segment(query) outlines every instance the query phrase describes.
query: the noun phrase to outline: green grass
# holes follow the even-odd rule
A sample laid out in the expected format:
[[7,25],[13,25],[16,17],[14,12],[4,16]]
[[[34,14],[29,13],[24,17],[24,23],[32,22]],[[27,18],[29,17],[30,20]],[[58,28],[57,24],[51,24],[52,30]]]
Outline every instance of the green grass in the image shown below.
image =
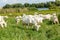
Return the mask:
[[32,14],[32,15],[36,12],[38,12],[38,14],[42,14],[40,13],[45,14],[49,14],[47,13],[51,14],[55,12],[60,13],[60,9],[55,9],[57,10],[44,10],[40,11],[36,10],[31,11],[31,10],[26,12],[22,12],[16,13],[17,12],[11,13],[0,13],[0,15],[5,15],[12,16],[23,15],[23,13],[28,14]]
[[29,28],[32,26],[29,26],[28,30],[26,27],[28,25],[23,25],[21,21],[18,25],[17,25],[15,21],[14,17],[10,17],[6,20],[8,24],[6,28],[1,28],[0,26],[0,40],[60,40],[60,24],[58,25],[57,23],[56,25],[54,24],[52,25],[51,23],[50,25],[46,24],[48,22],[46,21],[42,24],[41,25],[41,26],[38,32],[32,28]]
[[[7,27],[3,28],[0,27],[0,40],[60,40],[60,24],[50,24],[48,20],[45,20],[43,24],[41,24],[41,26],[38,32],[33,28],[31,27],[33,26],[29,26],[28,30],[26,27],[28,25],[23,25],[21,21],[20,22],[18,25],[16,23],[15,16],[20,15],[22,15],[24,13],[28,14],[32,14],[33,16],[34,12],[36,12],[46,14],[47,13],[51,13],[52,15],[53,12],[57,12],[59,16],[59,21],[60,19],[60,13],[59,15],[60,11],[58,10],[47,10],[43,11],[32,11],[26,12],[14,13],[10,13],[0,14],[1,15],[7,15],[10,17],[7,19],[6,18],[7,25],[8,23]],[[8,14],[13,14],[11,15]]]

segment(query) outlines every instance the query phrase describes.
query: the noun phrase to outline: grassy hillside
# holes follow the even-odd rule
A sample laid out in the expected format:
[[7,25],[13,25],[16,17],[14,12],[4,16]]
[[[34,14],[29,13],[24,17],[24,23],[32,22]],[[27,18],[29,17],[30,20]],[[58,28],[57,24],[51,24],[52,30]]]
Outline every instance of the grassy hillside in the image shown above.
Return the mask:
[[35,14],[33,13],[38,12],[39,15],[41,13],[44,14],[50,13],[51,14],[55,12],[60,13],[60,8],[53,9],[47,10],[40,10],[40,11],[35,8],[31,7],[33,8],[14,8],[4,9],[0,9],[0,15],[4,15],[13,16],[22,15],[23,13],[28,14]]
[[28,25],[23,25],[21,21],[17,26],[15,19],[13,18],[15,17],[8,17],[10,18],[6,20],[8,24],[9,25],[5,28],[1,28],[0,26],[0,40],[60,40],[60,24],[49,24],[49,22],[48,21],[44,21],[43,25],[42,23],[41,26],[38,32],[33,28],[32,28],[30,25],[28,29],[25,27]]
[[34,10],[36,11],[31,11],[31,10],[26,12],[12,13],[0,13],[0,15],[8,15],[9,17],[10,18],[6,19],[7,24],[8,24],[6,28],[1,28],[0,26],[0,40],[60,40],[60,24],[52,24],[47,20],[44,21],[44,23],[42,23],[40,28],[38,32],[33,28],[31,27],[34,25],[30,26],[29,27],[27,30],[26,26],[28,25],[23,25],[21,21],[20,22],[17,26],[15,18],[16,15],[22,15],[23,13],[30,14],[34,14],[34,12],[43,13],[44,14],[49,13],[53,14],[51,13],[57,12],[57,14],[59,18],[60,21],[60,10],[59,9],[57,10],[46,10],[44,11],[45,10],[41,11]]

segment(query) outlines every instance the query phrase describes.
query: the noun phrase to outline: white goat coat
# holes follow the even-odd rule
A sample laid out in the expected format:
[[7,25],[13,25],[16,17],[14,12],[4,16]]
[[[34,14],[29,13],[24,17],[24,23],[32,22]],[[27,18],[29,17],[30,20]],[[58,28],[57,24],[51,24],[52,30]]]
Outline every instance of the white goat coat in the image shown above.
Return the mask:
[[0,24],[3,29],[4,26],[7,27],[7,23],[5,22],[4,18],[9,18],[6,16],[0,16]]
[[52,15],[48,14],[43,16],[45,17],[43,18],[50,20],[51,20]]
[[53,21],[56,25],[57,22],[59,25],[59,22],[57,16],[55,16],[57,15],[53,16]]
[[24,15],[22,18],[22,22],[28,24],[28,25],[31,24],[35,25],[36,30],[38,31],[40,26],[39,24],[38,26],[38,22],[41,20],[37,17],[37,19],[35,16],[29,15]]
[[43,17],[35,16],[34,15],[34,19],[35,19],[37,23],[43,23],[43,19],[45,19]]
[[19,21],[20,23],[21,17],[21,16],[18,16],[15,18],[18,25]]

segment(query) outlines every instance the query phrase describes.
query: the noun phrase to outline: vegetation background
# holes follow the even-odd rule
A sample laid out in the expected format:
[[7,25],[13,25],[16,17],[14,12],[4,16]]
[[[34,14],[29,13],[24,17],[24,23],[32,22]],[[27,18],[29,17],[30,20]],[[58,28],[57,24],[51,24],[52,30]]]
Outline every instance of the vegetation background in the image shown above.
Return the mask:
[[[47,20],[46,19],[42,25],[41,23],[42,28],[41,26],[38,32],[35,30],[30,26],[29,27],[27,30],[26,26],[28,25],[23,25],[21,21],[20,22],[18,25],[16,23],[15,16],[22,15],[24,13],[29,14],[27,15],[32,14],[33,16],[34,12],[38,12],[38,14],[42,13],[43,14],[49,14],[47,13],[51,14],[55,12],[56,12],[60,23],[60,1],[54,1],[56,2],[49,1],[51,2],[43,3],[38,3],[36,4],[32,3],[34,4],[25,3],[24,5],[19,3],[18,4],[14,4],[10,5],[11,4],[7,4],[1,9],[0,10],[0,15],[4,15],[2,16],[6,15],[10,17],[7,19],[5,19],[7,23],[8,24],[6,28],[1,28],[0,26],[0,40],[60,40],[60,24],[50,24],[52,23]],[[36,8],[49,8],[49,10],[41,10],[41,11]]]

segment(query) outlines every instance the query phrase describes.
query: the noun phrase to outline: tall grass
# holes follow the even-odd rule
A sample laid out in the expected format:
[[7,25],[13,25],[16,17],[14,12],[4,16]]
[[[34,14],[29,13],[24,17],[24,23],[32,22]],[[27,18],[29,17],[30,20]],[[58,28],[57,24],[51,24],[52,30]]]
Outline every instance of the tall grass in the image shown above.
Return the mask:
[[[28,25],[23,25],[21,21],[20,22],[17,26],[16,21],[14,17],[10,17],[6,20],[8,24],[6,28],[1,28],[0,26],[0,40],[60,40],[60,25],[56,24],[55,26],[55,24],[51,25],[53,24],[48,25],[47,22],[49,21],[45,21],[42,25],[41,23],[41,26],[38,32],[35,30],[32,29],[34,28],[28,28],[27,30],[26,26]],[[30,25],[29,27],[31,27]]]
[[[32,14],[33,16],[34,12],[38,12],[40,15],[40,13],[45,14],[50,13],[51,14],[55,12],[59,13],[57,15],[59,19],[60,22],[60,11],[58,10],[45,10],[41,11],[35,10],[30,11],[32,10],[26,12],[22,12],[16,13],[17,12],[13,13],[0,13],[0,15],[8,15],[9,17],[10,18],[6,19],[7,25],[8,23],[7,27],[3,28],[0,27],[0,40],[60,40],[60,24],[52,24],[48,22],[50,21],[46,20],[45,19],[44,23],[42,23],[40,28],[38,32],[33,28],[31,26],[27,26],[29,27],[27,30],[26,26],[28,25],[23,25],[21,21],[20,21],[18,25],[16,23],[15,16],[20,15],[22,15],[24,13],[28,14]],[[32,26],[33,26],[33,25],[32,24]]]

